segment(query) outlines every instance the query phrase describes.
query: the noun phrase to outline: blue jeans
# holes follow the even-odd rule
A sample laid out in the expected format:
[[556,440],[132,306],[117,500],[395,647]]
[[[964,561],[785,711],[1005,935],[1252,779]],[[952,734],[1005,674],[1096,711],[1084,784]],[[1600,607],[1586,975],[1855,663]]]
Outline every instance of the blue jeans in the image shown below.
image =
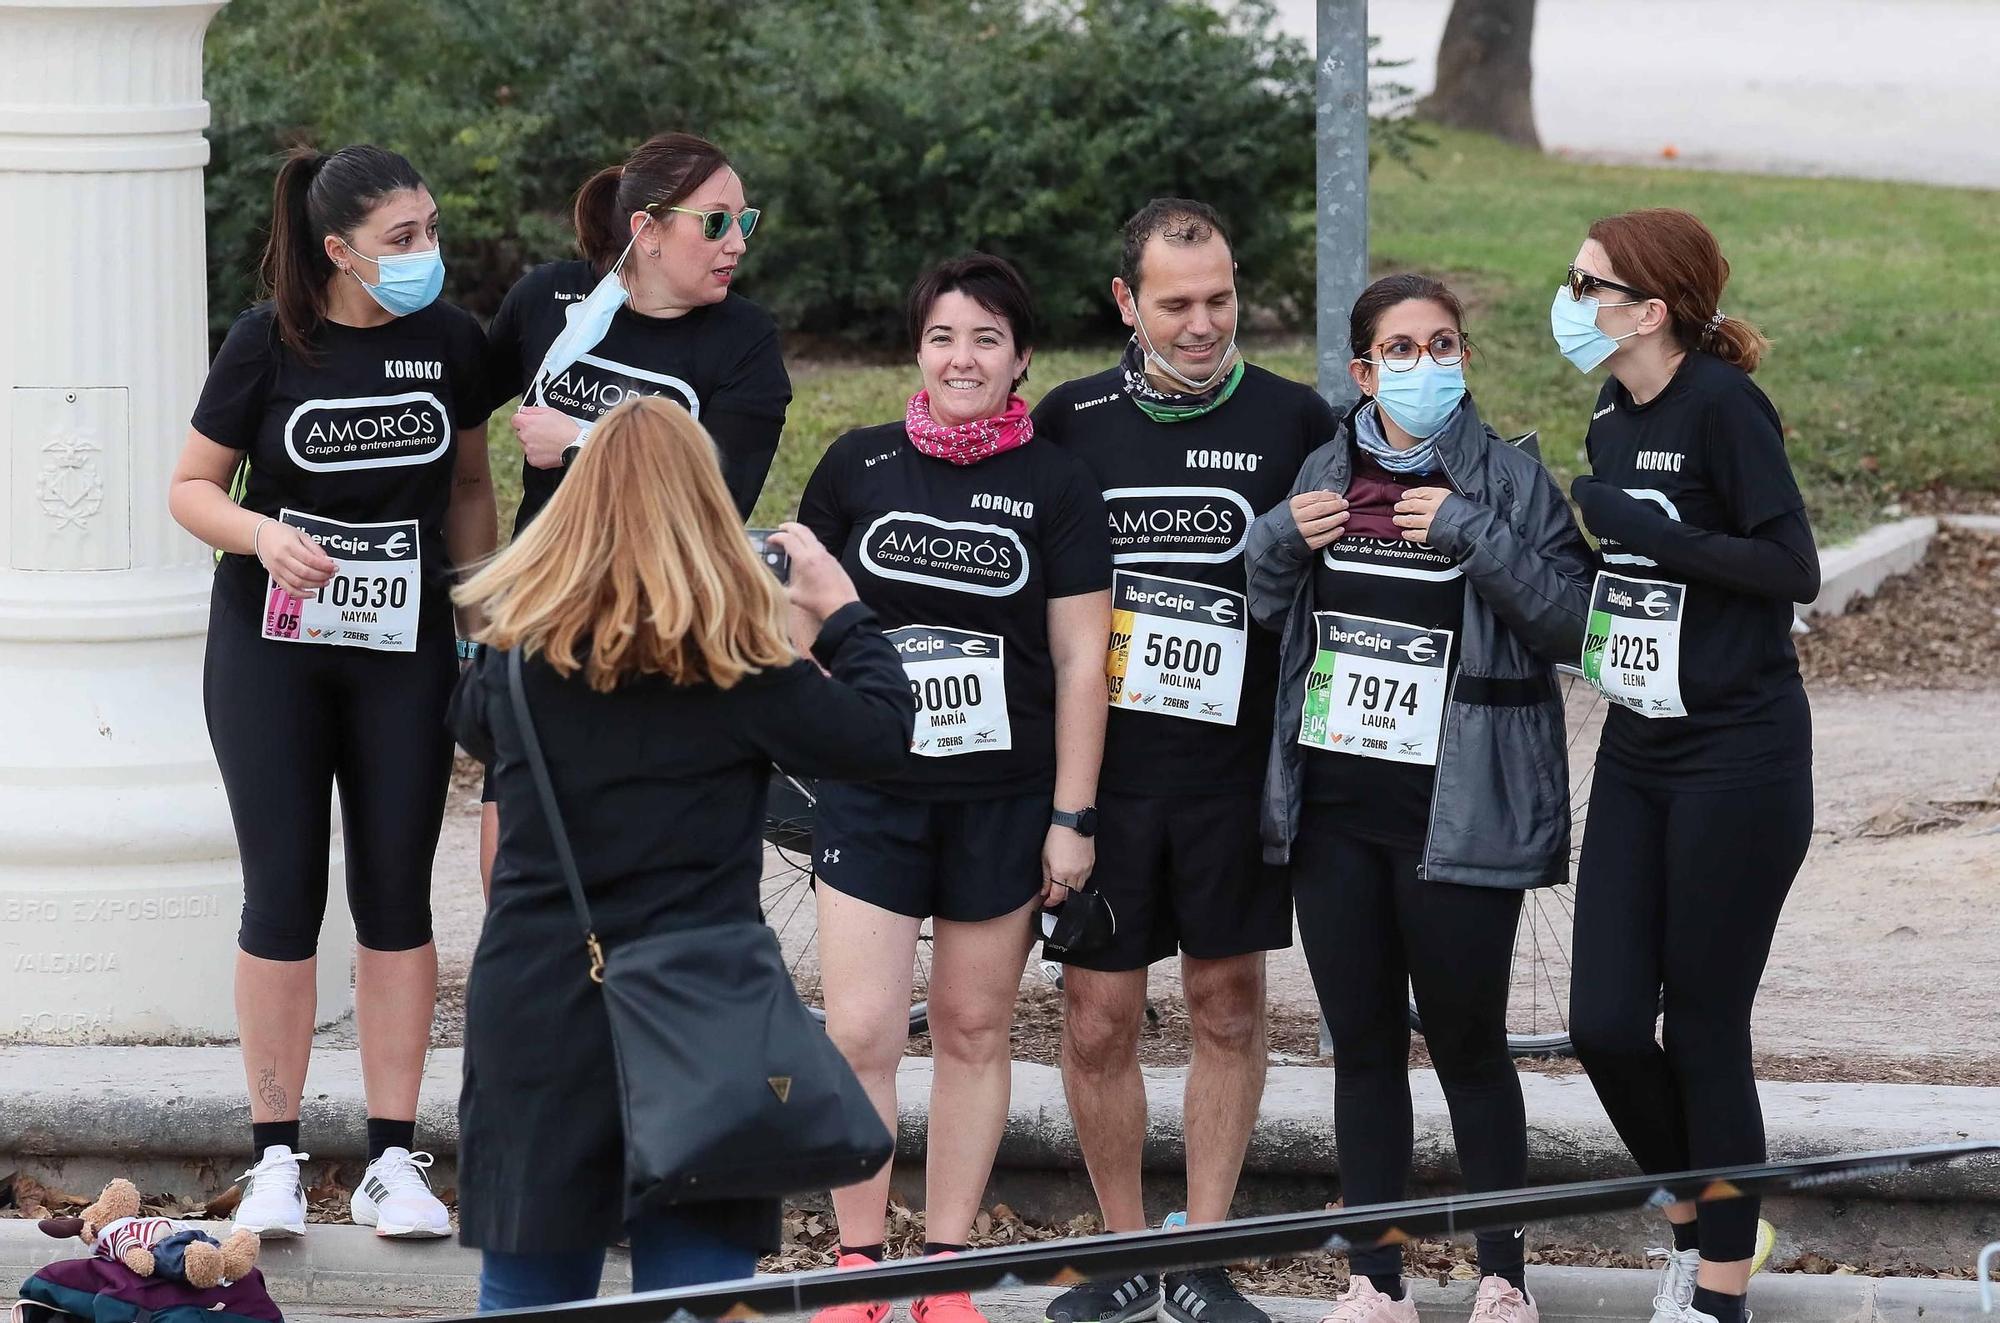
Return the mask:
[[[756,1271],[755,1251],[716,1236],[689,1219],[671,1214],[655,1214],[628,1223],[634,1292],[644,1292],[746,1278]],[[606,1250],[592,1249],[538,1253],[482,1252],[478,1312],[548,1305],[594,1299],[598,1294]]]

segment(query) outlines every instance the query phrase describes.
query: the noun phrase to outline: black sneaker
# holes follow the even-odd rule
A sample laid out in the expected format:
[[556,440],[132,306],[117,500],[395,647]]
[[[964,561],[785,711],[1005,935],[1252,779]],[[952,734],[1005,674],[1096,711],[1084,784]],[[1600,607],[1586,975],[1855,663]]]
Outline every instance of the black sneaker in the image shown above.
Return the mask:
[[1161,1317],[1176,1323],[1273,1323],[1269,1315],[1246,1299],[1235,1286],[1226,1268],[1212,1267],[1184,1273],[1169,1274],[1165,1279]]
[[1065,1291],[1053,1300],[1047,1308],[1043,1323],[1135,1323],[1156,1318],[1160,1312],[1162,1295],[1161,1280],[1157,1275],[1137,1274],[1121,1282],[1088,1282]]

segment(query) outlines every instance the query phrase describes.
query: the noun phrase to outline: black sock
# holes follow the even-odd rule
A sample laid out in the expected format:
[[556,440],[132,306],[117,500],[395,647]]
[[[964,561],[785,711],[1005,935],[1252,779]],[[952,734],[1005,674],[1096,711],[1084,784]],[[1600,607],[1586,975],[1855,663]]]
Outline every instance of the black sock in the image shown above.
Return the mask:
[[839,1245],[839,1256],[844,1257],[852,1255],[858,1255],[878,1263],[883,1261],[884,1255],[884,1246],[881,1242],[870,1245],[852,1246],[844,1244]]
[[1745,1296],[1719,1292],[1697,1285],[1694,1292],[1693,1308],[1716,1319],[1718,1323],[1745,1323]]
[[1695,1220],[1684,1223],[1670,1223],[1674,1250],[1682,1252],[1699,1249],[1699,1221]]
[[923,1246],[923,1256],[928,1257],[942,1253],[963,1253],[968,1247],[964,1244],[958,1244],[942,1242],[935,1242],[926,1240]]
[[408,1151],[414,1148],[415,1120],[398,1120],[370,1117],[365,1120],[369,1158],[371,1162],[380,1157],[391,1147],[398,1147]]
[[300,1148],[300,1121],[295,1120],[257,1123],[252,1124],[254,1157],[260,1161],[265,1150],[274,1145],[283,1145],[296,1153]]
[[1376,1289],[1393,1300],[1400,1300],[1404,1298],[1405,1290],[1402,1276],[1400,1272],[1388,1274],[1365,1274]]

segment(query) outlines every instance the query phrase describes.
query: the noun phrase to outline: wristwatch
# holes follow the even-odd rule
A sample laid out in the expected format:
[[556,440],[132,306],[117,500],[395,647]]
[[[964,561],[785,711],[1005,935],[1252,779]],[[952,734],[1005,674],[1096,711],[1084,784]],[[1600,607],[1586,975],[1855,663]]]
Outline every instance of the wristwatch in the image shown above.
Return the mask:
[[1074,813],[1054,809],[1051,818],[1051,824],[1068,828],[1085,838],[1094,837],[1097,831],[1098,811],[1095,806],[1088,806]]
[[590,435],[594,424],[586,424],[581,427],[574,441],[563,450],[561,458],[562,467],[566,469],[572,464]]

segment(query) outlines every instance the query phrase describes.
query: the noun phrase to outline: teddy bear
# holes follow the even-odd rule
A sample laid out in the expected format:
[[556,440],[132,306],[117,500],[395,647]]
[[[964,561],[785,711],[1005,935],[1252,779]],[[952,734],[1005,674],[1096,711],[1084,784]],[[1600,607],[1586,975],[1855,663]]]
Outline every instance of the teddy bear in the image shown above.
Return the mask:
[[153,1277],[156,1273],[198,1289],[209,1289],[244,1278],[254,1265],[259,1246],[258,1238],[249,1230],[239,1230],[220,1243],[204,1231],[184,1227],[168,1218],[141,1216],[140,1194],[130,1180],[119,1178],[110,1182],[81,1216],[43,1219],[39,1225],[43,1233],[59,1238],[79,1238],[100,1257],[120,1262],[140,1276]]

